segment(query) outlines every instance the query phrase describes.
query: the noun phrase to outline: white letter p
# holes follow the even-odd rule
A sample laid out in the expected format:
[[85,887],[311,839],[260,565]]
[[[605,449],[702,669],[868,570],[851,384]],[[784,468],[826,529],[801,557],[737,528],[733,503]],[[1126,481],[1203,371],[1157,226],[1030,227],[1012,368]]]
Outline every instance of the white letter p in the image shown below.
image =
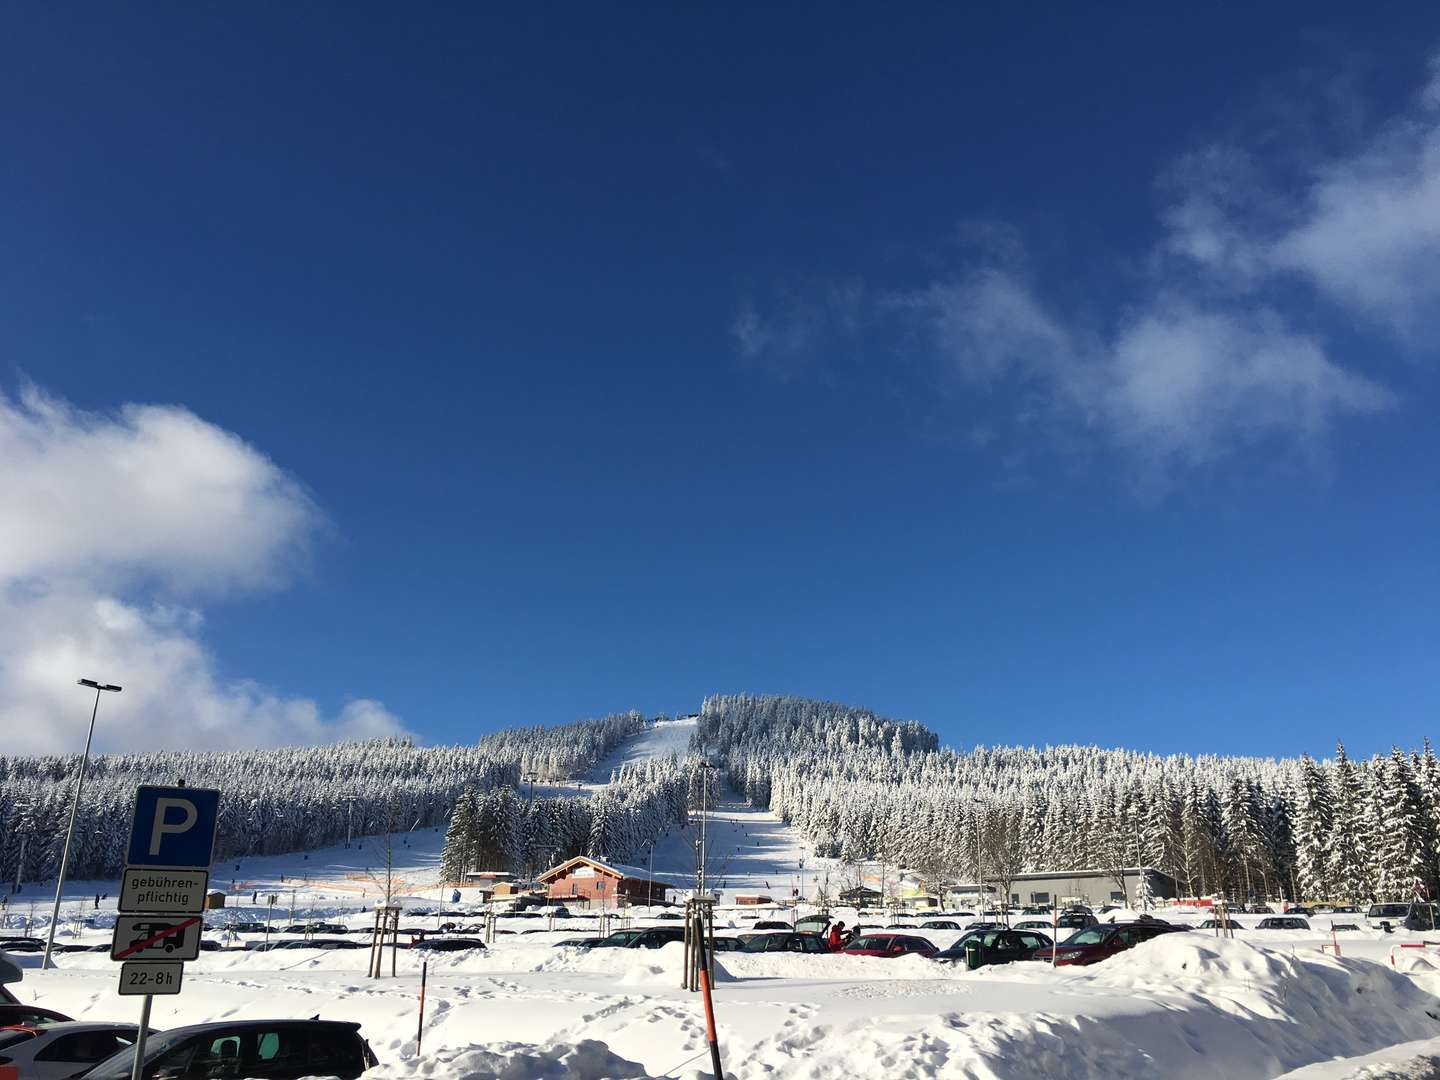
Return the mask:
[[[189,830],[197,822],[198,812],[194,803],[187,799],[161,797],[157,800],[149,848],[149,855],[158,856],[162,839],[165,834],[179,834]],[[182,822],[166,824],[167,811],[173,807],[181,808],[185,816]]]

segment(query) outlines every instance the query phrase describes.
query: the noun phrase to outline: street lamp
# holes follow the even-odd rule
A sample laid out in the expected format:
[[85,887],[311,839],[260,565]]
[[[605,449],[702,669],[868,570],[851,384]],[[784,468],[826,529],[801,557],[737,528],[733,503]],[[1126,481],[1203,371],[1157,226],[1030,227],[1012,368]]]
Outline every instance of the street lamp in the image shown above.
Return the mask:
[[118,685],[104,684],[88,679],[78,679],[77,684],[95,690],[95,699],[84,752],[76,784],[59,874],[42,966],[43,970],[50,968],[54,937],[58,920],[81,793],[94,731],[99,699],[102,692],[120,692],[122,688]]
[[718,771],[717,767],[702,760],[698,766],[702,781],[700,833],[698,844],[697,895],[705,892],[708,854],[706,843],[706,826],[708,815],[708,789],[709,773]]
[[17,805],[17,831],[20,837],[15,882],[13,893],[17,896],[20,891],[27,843],[30,832],[33,826],[30,814],[31,810],[30,803],[21,801]]

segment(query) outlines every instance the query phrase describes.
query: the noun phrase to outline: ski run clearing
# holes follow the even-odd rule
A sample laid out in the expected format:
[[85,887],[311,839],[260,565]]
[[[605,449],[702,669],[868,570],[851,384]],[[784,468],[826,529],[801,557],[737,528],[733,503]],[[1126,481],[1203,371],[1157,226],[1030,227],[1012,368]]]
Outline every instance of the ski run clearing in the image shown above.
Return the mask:
[[[1311,931],[1255,931],[1256,916],[1241,916],[1234,941],[1203,930],[1163,937],[1093,967],[1056,969],[1034,962],[974,970],[916,957],[893,959],[797,954],[719,954],[715,1008],[725,1073],[735,1078],[1164,1078],[1224,1080],[1440,1077],[1440,947],[1394,950],[1424,937],[1359,929],[1336,934],[1343,956],[1321,952],[1332,940],[1327,919],[1315,919]],[[556,943],[597,930],[596,916],[556,921],[501,918],[490,949],[463,953],[395,952],[396,978],[367,979],[368,950],[207,951],[187,966],[182,994],[154,999],[153,1027],[231,1018],[313,1017],[356,1020],[382,1062],[369,1076],[447,1080],[710,1076],[701,999],[681,989],[682,948],[583,951]],[[340,922],[357,932],[369,928],[387,853],[406,909],[454,909],[450,895],[436,886],[443,836],[434,828],[301,854],[247,858],[213,868],[211,882],[230,893],[225,919]],[[835,868],[813,857],[779,818],[720,791],[706,821],[710,881],[723,888],[717,924],[720,935],[746,932],[756,918],[793,919],[793,911],[733,904],[740,892],[812,892],[818,876]],[[26,972],[15,996],[84,1019],[133,1021],[140,1003],[117,995],[118,968],[103,952],[59,954],[57,971],[41,971],[33,953],[12,957]],[[74,882],[60,942],[105,943],[114,910],[115,882]],[[621,763],[683,752],[690,732],[683,720],[647,731],[596,767],[569,792],[595,791]],[[652,858],[656,877],[681,885],[693,880],[696,822],[657,841]],[[44,924],[44,887],[30,885],[8,905],[7,932]],[[422,1054],[416,1051],[421,959],[430,964]],[[433,930],[449,918],[412,914],[401,925]],[[941,948],[953,943],[957,931],[918,930]],[[1198,924],[1203,912],[1176,912],[1164,917]],[[210,933],[232,946],[258,938]],[[834,913],[851,925],[862,916],[844,909]],[[262,902],[272,892],[282,899],[273,912]],[[653,922],[640,910],[631,925]]]

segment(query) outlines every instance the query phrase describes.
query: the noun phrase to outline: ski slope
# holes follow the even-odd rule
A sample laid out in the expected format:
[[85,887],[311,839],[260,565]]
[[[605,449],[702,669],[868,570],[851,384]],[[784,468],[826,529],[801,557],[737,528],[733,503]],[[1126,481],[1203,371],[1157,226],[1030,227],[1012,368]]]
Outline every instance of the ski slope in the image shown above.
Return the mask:
[[638,764],[653,758],[685,757],[689,749],[690,740],[699,725],[694,717],[657,722],[647,727],[645,731],[628,740],[608,757],[592,768],[585,778],[590,784],[603,785],[608,783],[614,771],[626,764]]

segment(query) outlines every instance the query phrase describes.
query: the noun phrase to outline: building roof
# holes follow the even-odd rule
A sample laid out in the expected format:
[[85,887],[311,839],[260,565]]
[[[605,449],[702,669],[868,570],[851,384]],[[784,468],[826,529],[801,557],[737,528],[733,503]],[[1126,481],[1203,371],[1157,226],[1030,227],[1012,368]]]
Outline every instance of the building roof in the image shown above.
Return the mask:
[[1144,873],[1153,873],[1171,877],[1166,872],[1152,866],[1104,869],[1052,870],[1022,873],[1014,876],[1013,881],[1020,881],[1044,879],[1057,879],[1102,877],[1107,878],[1119,873],[1128,875]]
[[[546,883],[561,876],[578,864],[585,864],[595,868],[597,872],[623,879],[638,879],[644,881],[653,880],[643,868],[601,860],[586,856],[577,856],[538,875],[537,881]],[[661,882],[654,882],[658,884],[665,884]]]

